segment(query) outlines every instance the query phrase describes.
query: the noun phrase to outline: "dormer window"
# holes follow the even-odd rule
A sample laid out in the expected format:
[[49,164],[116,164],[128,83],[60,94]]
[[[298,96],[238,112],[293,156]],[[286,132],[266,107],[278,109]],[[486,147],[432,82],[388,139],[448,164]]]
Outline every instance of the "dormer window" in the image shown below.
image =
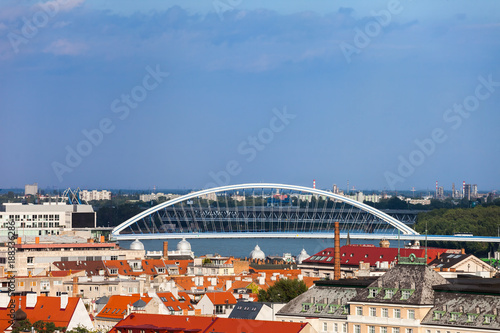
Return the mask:
[[403,289],[401,292],[401,300],[408,300],[413,293],[415,291],[412,289]]
[[384,298],[386,299],[390,299],[394,296],[395,290],[396,289],[385,289],[385,294]]
[[369,288],[369,293],[368,297],[370,298],[374,298],[378,294],[380,289],[378,288]]

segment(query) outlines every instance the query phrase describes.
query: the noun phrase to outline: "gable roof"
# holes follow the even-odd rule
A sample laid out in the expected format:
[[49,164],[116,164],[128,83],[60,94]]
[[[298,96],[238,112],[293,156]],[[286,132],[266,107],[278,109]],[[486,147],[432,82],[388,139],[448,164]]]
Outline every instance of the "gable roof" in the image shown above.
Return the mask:
[[[27,318],[33,323],[40,320],[53,323],[59,327],[67,327],[71,320],[75,311],[80,298],[76,297],[68,297],[68,305],[63,309],[61,309],[61,297],[38,296],[37,301],[34,307],[28,308],[26,306],[26,296],[14,296],[9,300],[15,304],[15,309],[19,309],[19,307],[27,314]],[[10,325],[9,321],[11,320],[10,313],[6,308],[0,308],[0,330],[5,331]]]
[[[104,276],[109,276],[109,275],[102,260],[95,261],[56,261],[52,264],[57,267],[61,271],[67,271],[71,270],[73,272],[83,270],[85,270],[88,277],[101,275],[100,272],[103,272]],[[51,271],[53,277],[55,275],[57,271]]]
[[152,299],[151,297],[136,295],[125,296],[121,295],[111,295],[109,300],[96,317],[97,318],[108,320],[115,320],[117,321],[122,319],[126,316],[127,312],[127,305],[133,306],[134,302],[135,303],[141,299],[147,304]]
[[214,305],[234,304],[238,303],[237,302],[235,298],[231,292],[208,292],[205,294],[211,301]]
[[229,318],[238,319],[255,319],[265,304],[264,303],[239,301],[235,306],[229,315]]
[[190,301],[190,298],[187,293],[183,292],[178,292],[178,298],[175,297],[173,293],[169,292],[161,292],[156,294],[167,308],[172,307],[175,311],[188,310],[195,310]]

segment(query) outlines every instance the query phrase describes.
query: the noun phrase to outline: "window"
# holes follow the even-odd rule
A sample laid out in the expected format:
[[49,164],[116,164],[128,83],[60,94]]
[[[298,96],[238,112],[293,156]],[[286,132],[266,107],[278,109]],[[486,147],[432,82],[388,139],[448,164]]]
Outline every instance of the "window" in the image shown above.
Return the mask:
[[405,300],[409,299],[412,294],[414,290],[402,290],[401,295],[402,293],[401,300]]
[[401,313],[400,309],[394,309],[394,318],[401,318]]
[[323,331],[326,331],[324,332],[328,331],[328,325],[325,321],[323,324]]
[[324,304],[318,304],[317,303],[315,312],[319,312],[323,311],[323,310],[325,306]]
[[368,326],[368,333],[375,333],[375,326]]
[[306,303],[302,304],[302,310],[303,312],[311,310],[310,309],[310,304]]
[[387,327],[380,327],[380,333],[387,333]]
[[354,325],[354,333],[361,333],[361,329],[360,325]]
[[342,332],[343,333],[347,333],[347,323],[343,323]]
[[407,313],[408,319],[415,319],[415,310],[408,310]]
[[381,313],[382,317],[387,318],[389,317],[389,313],[388,308],[382,308],[382,312],[381,310],[382,314]]
[[374,307],[370,307],[369,310],[369,316],[372,317],[376,317],[376,308]]
[[338,323],[334,323],[334,332],[337,333],[338,333]]
[[20,281],[19,283],[18,281],[18,287],[24,287],[24,281]]
[[406,331],[406,333],[413,333],[413,329],[409,328],[407,328]]
[[470,323],[474,322],[476,319],[478,315],[479,314],[473,314],[469,313],[468,315],[467,313],[467,322]]
[[460,316],[460,313],[452,312],[451,314],[450,321],[457,321]]
[[495,315],[487,314],[486,314],[484,318],[484,320],[483,324],[487,325],[491,324],[492,320],[496,317]]
[[370,288],[369,291],[369,296],[367,297],[371,298],[375,297],[378,294],[379,290],[378,288]]
[[111,260],[118,260],[118,256],[111,256]]
[[431,331],[432,330],[428,329],[427,328],[426,333],[431,333]]
[[442,317],[444,313],[443,311],[434,311],[433,316],[433,320],[440,320]]
[[27,257],[27,263],[29,264],[33,264],[34,260],[34,257]]
[[362,307],[358,306],[356,308],[356,315],[362,316],[363,315],[363,311]]
[[394,289],[386,289],[385,292],[385,297],[383,298],[387,299],[391,299],[394,295]]

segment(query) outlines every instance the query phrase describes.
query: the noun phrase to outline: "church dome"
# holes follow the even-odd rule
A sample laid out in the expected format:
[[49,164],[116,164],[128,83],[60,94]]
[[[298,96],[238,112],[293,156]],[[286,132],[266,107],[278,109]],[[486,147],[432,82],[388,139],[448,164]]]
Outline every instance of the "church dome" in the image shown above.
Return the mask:
[[181,252],[181,254],[190,254],[191,252],[191,246],[189,242],[184,238],[177,244],[177,250]]
[[252,252],[251,251],[250,256],[253,260],[254,259],[264,260],[266,258],[265,254],[260,248],[257,244],[256,246]]
[[142,242],[140,242],[137,238],[135,241],[130,244],[130,250],[144,250],[144,246]]
[[302,261],[310,257],[307,253],[305,249],[302,249],[302,250],[298,257],[297,258],[297,263],[300,264],[302,263]]

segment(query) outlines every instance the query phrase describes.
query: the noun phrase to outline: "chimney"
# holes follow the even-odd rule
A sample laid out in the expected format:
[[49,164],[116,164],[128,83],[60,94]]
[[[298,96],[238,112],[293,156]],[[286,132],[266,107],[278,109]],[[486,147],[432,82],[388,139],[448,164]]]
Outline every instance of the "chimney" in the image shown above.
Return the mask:
[[35,244],[39,244],[40,240],[40,237],[35,237]]
[[26,295],[26,308],[34,308],[37,302],[37,293],[35,292],[28,292]]
[[105,237],[106,236],[102,235],[100,237],[100,243],[105,243]]
[[22,238],[21,237],[17,237],[17,244],[22,244]]
[[68,293],[63,292],[65,293],[61,293],[60,300],[60,308],[61,310],[65,310],[68,304],[69,299],[68,294]]
[[74,276],[76,277],[73,277],[73,286],[72,284],[73,292],[73,297],[77,297],[78,289],[78,277]]
[[463,247],[461,250],[461,254],[465,254],[465,250]]
[[313,189],[317,188],[316,187],[316,182],[314,178],[313,183]]
[[340,263],[340,237],[339,222],[337,221],[334,223],[335,227],[334,250],[334,280],[340,280],[341,276]]
[[8,293],[9,292],[0,292],[0,308],[8,309],[7,308],[10,302],[10,297]]
[[163,257],[164,259],[168,259],[168,241],[164,241],[163,244]]

